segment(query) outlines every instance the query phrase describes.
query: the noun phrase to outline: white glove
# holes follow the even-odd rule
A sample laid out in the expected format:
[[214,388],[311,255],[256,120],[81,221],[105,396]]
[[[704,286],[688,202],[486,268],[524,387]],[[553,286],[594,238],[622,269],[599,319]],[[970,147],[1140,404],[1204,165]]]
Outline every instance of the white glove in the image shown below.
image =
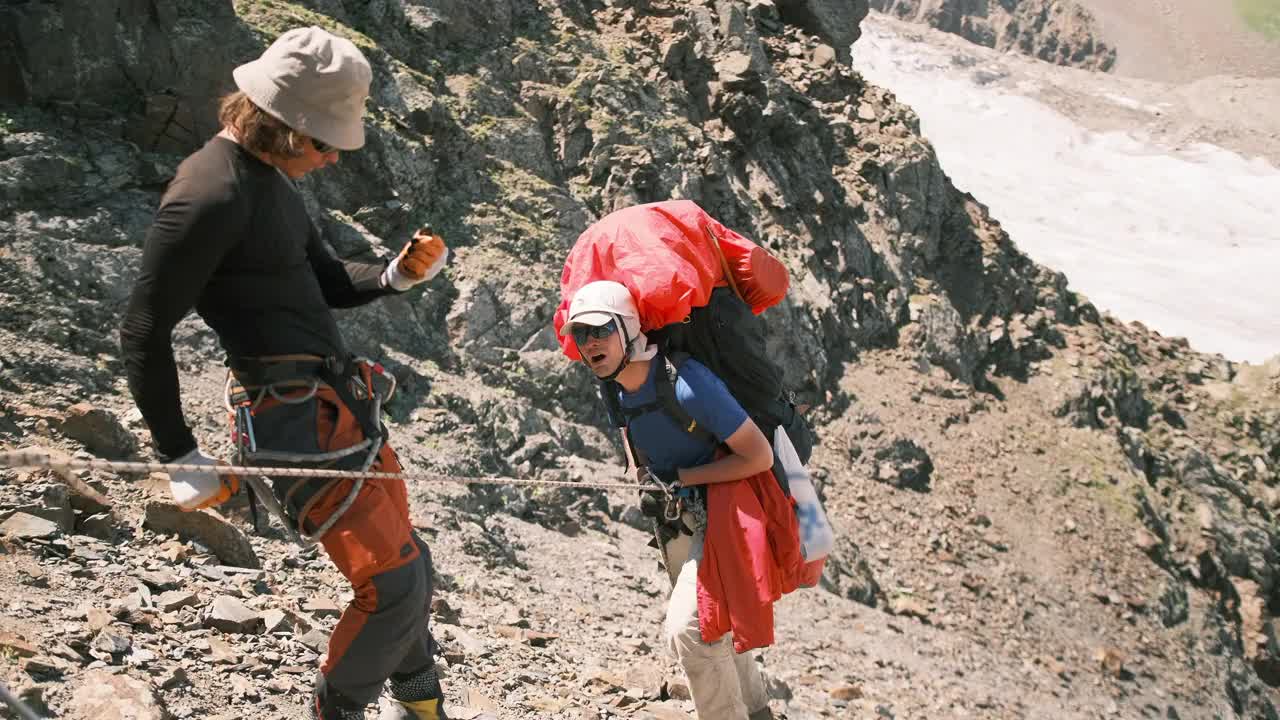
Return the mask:
[[383,272],[382,283],[398,291],[405,291],[420,283],[428,281],[440,273],[446,265],[449,253],[442,239],[428,230],[420,230]]
[[[213,472],[177,471],[169,474],[170,491],[176,504],[185,510],[194,510],[219,504],[226,501],[238,488],[239,478],[233,475],[220,475]],[[176,464],[210,466],[216,466],[218,462],[202,453],[198,448],[173,461]]]

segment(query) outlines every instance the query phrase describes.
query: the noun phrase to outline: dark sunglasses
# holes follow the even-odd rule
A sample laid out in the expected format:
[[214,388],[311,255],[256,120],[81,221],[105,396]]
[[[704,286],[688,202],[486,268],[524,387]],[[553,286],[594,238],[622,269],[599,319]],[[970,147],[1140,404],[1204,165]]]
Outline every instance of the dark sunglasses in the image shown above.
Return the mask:
[[601,339],[608,337],[617,331],[616,321],[610,320],[608,323],[597,326],[577,324],[572,327],[571,332],[576,344],[581,345],[586,343],[590,338]]
[[338,150],[333,146],[328,144],[316,138],[312,137],[310,141],[316,151],[321,154],[328,154]]

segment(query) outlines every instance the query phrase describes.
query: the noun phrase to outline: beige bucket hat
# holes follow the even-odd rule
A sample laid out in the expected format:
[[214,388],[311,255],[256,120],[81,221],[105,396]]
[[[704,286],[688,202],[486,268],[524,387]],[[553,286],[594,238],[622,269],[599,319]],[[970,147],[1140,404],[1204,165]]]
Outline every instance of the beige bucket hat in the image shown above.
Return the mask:
[[368,61],[351,41],[336,36],[317,26],[289,30],[281,35],[257,60],[238,66],[233,72],[235,83],[258,107],[295,130],[342,150],[354,150],[362,147],[365,141],[363,114],[372,74]]

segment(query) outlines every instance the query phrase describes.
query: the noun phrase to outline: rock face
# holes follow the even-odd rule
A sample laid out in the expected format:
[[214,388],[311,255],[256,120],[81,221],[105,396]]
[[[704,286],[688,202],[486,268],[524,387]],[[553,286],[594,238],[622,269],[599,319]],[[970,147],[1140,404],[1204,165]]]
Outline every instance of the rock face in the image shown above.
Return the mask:
[[1052,63],[1101,71],[1109,70],[1115,63],[1116,51],[1098,37],[1095,20],[1089,11],[1071,0],[869,0],[873,9],[910,21],[925,23],[937,29],[959,35],[975,43],[1003,51],[1014,50]]
[[[401,420],[432,415],[430,426],[465,434],[456,468],[548,466],[569,455],[599,456],[599,438],[584,442],[580,423],[594,415],[590,383],[556,356],[547,330],[561,260],[575,237],[592,219],[623,205],[675,196],[693,198],[726,223],[778,250],[795,273],[792,299],[771,314],[771,349],[788,358],[787,380],[804,398],[824,400],[843,363],[862,349],[905,343],[965,382],[980,383],[984,373],[1024,363],[1052,340],[1051,323],[1073,321],[1075,301],[1061,277],[1031,264],[996,227],[980,204],[950,186],[909,110],[824,56],[847,47],[866,6],[814,1],[616,6],[593,12],[584,4],[499,3],[482,16],[463,3],[318,3],[282,10],[272,3],[190,5],[139,22],[157,24],[149,45],[178,56],[182,34],[162,28],[225,24],[231,40],[199,64],[204,81],[180,82],[181,68],[149,60],[157,69],[134,89],[109,94],[131,108],[176,83],[193,89],[215,82],[291,23],[316,23],[349,36],[366,49],[375,69],[368,147],[301,183],[326,238],[345,256],[366,258],[393,253],[413,227],[429,222],[449,239],[458,257],[450,272],[421,292],[345,313],[349,345],[374,349],[393,337],[388,364],[401,378],[400,397],[387,409]],[[8,345],[4,372],[16,392],[55,393],[68,406],[88,393],[118,393],[115,324],[128,292],[155,197],[181,157],[130,142],[124,115],[99,115],[95,88],[124,71],[117,67],[60,92],[85,103],[52,113],[53,96],[34,97],[11,113],[0,150],[0,230],[13,239],[0,276],[0,334]],[[58,22],[72,35],[89,34],[95,11],[21,4],[12,8],[26,78],[62,73],[65,65],[93,67],[91,51],[124,53],[114,45],[85,47],[74,59],[34,52]],[[604,21],[613,52],[503,40],[531,28],[569,33]],[[193,363],[217,357],[214,338],[194,321],[174,333],[180,356]],[[985,327],[1034,315],[1039,321],[1010,348]],[[476,378],[503,395],[499,402],[473,398]],[[624,29],[649,32],[646,43],[622,44]],[[417,52],[430,39],[442,44],[435,55]],[[487,59],[479,67],[465,64],[478,51]],[[235,44],[248,31],[258,44]]]
[[[819,431],[813,470],[841,539],[821,587],[796,597],[767,663],[771,692],[789,716],[1271,716],[1276,667],[1280,371],[1205,358],[1179,342],[1102,316],[1057,273],[1026,258],[979,201],[952,186],[911,110],[842,64],[865,5],[814,0],[499,0],[495,1],[349,0],[85,3],[5,3],[0,90],[0,441],[106,454],[147,453],[146,431],[124,386],[115,328],[135,277],[150,216],[177,163],[209,134],[197,119],[241,63],[286,28],[316,23],[357,42],[374,66],[366,147],[298,183],[322,234],[343,258],[388,258],[419,225],[431,224],[455,251],[448,270],[423,288],[338,315],[349,347],[380,360],[400,383],[387,409],[393,445],[409,469],[580,482],[617,476],[619,451],[585,370],[562,359],[549,328],[563,259],[579,232],[613,208],[674,197],[688,198],[780,255],[793,276],[788,299],[765,314],[769,346]],[[289,548],[278,533],[248,537],[243,516],[183,513],[142,493],[137,479],[96,472],[83,480],[110,498],[110,517],[6,470],[0,500],[7,531],[0,579],[24,596],[8,609],[42,639],[27,672],[64,709],[94,662],[145,669],[177,717],[307,717],[301,703],[344,590],[343,580],[314,549]],[[413,484],[413,516],[436,555],[450,698],[473,708],[500,706],[510,717],[688,716],[654,622],[666,583],[634,522],[634,494]],[[187,418],[209,453],[226,455],[222,353],[212,332],[190,317],[173,332]],[[150,114],[160,98],[176,98],[188,111]],[[150,116],[175,120],[143,135],[135,135]],[[856,686],[814,668],[847,668]]]
[[[867,0],[775,0],[777,11],[783,21],[801,28],[823,39],[834,47],[837,57],[846,62],[849,58],[849,47],[860,37],[859,24],[869,11],[870,7]],[[768,3],[758,3],[766,7]]]
[[0,103],[51,104],[97,114],[100,120],[119,125],[124,135],[146,150],[179,151],[200,142],[216,129],[215,98],[233,88],[228,73],[233,64],[253,42],[247,28],[237,19],[231,0],[161,0],[144,4],[135,0],[71,0],[57,3],[10,3],[0,10],[0,21],[9,31],[10,42],[0,47],[8,78],[0,84]]

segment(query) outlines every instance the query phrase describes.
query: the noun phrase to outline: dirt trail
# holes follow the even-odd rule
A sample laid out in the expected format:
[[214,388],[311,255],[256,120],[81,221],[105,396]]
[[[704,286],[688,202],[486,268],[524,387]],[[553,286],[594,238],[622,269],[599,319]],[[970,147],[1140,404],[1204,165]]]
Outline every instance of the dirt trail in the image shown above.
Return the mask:
[[1170,82],[1184,82],[1215,75],[1240,75],[1254,77],[1280,77],[1280,41],[1272,40],[1249,28],[1237,12],[1234,0],[1207,1],[1203,0],[1076,0],[1095,15],[1103,39],[1118,49],[1117,60],[1112,72],[1121,75]]

